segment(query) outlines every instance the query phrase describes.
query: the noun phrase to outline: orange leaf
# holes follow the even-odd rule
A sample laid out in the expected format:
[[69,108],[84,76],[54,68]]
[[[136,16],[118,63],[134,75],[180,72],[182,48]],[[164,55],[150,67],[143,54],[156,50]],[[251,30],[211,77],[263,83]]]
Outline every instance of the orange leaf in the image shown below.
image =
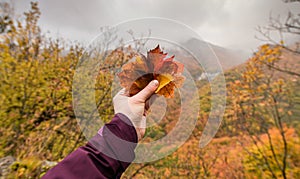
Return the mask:
[[181,87],[185,79],[181,74],[184,69],[184,65],[178,62],[174,61],[174,56],[170,57],[171,58],[166,58],[168,54],[160,50],[159,45],[154,49],[150,50],[147,54],[147,59],[144,55],[136,56],[135,61],[132,61],[126,64],[122,67],[122,71],[118,75],[120,81],[120,85],[126,89],[130,96],[134,95],[140,91],[145,87],[146,87],[149,82],[155,79],[159,81],[159,86],[155,92],[156,93],[164,96],[168,98],[173,97],[174,93],[174,88],[177,87],[177,88]]
[[172,82],[169,83],[157,92],[157,94],[165,96],[166,98],[170,98],[174,97],[174,92],[175,84]]

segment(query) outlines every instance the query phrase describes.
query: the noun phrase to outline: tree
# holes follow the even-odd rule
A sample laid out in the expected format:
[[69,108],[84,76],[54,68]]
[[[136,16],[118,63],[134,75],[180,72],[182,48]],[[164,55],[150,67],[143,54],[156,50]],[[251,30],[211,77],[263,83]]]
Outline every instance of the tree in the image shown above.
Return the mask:
[[[260,47],[258,51],[254,55],[247,63],[239,79],[236,80],[229,85],[229,94],[231,103],[231,107],[228,111],[231,120],[236,121],[236,125],[235,127],[239,129],[240,134],[247,137],[240,142],[251,157],[253,157],[262,165],[263,169],[269,171],[271,177],[276,178],[280,177],[287,178],[288,176],[287,170],[291,170],[288,168],[290,160],[289,154],[292,150],[290,145],[288,145],[287,132],[290,127],[291,121],[295,120],[296,116],[291,115],[295,104],[294,95],[295,84],[288,80],[289,76],[288,74],[285,78],[267,64],[274,65],[280,62],[283,51],[282,46],[275,46],[266,44]],[[255,153],[247,149],[248,142],[250,142],[256,147]],[[272,130],[277,131],[280,136],[280,138],[272,134]],[[266,139],[262,139],[261,135],[266,135]],[[258,153],[261,157],[257,157]]]
[[[285,44],[284,38],[288,35],[291,37],[299,38],[300,32],[300,13],[289,11],[284,20],[279,15],[275,17],[272,15],[270,15],[269,20],[269,24],[265,26],[259,26],[257,29],[260,35],[260,36],[255,37],[258,39],[281,47],[284,49],[296,54],[300,54],[300,43],[296,41],[295,45],[289,45]],[[275,66],[269,63],[267,64],[270,68],[274,68],[275,70],[294,75],[299,77],[300,75],[299,71],[295,69],[291,70],[291,69]],[[289,3],[295,3],[300,2],[299,0],[284,0],[284,2]],[[274,33],[276,33],[279,35],[280,39],[279,41],[274,39]],[[299,61],[295,63],[299,63]]]
[[[89,55],[80,44],[74,43],[68,44],[60,39],[53,39],[45,37],[37,24],[41,14],[37,2],[31,2],[31,9],[23,14],[23,19],[18,19],[14,18],[12,9],[9,3],[1,2],[0,7],[0,88],[0,157],[11,155],[21,160],[22,165],[14,164],[15,176],[22,177],[36,177],[40,171],[32,171],[41,169],[42,162],[38,162],[34,167],[26,165],[31,165],[32,161],[43,160],[58,161],[62,159],[78,147],[82,145],[87,141],[83,134],[84,128],[80,129],[76,118],[81,118],[75,115],[72,104],[72,85],[74,81],[73,77],[76,71],[77,65],[85,61],[85,56]],[[100,49],[93,50],[98,52],[93,60],[97,64],[91,69],[95,74],[95,85],[89,86],[81,86],[81,90],[88,90],[94,92],[97,108],[93,113],[89,114],[91,120],[97,112],[102,116],[106,116],[105,121],[110,120],[113,113],[111,94],[112,89],[111,84],[117,70],[110,70],[119,68],[137,53],[130,46],[126,47],[121,43],[119,48],[112,50],[108,49],[107,43],[117,38],[111,33],[107,35],[108,40],[98,48]],[[79,79],[84,77],[85,74],[79,74]],[[23,172],[27,167],[28,171]],[[85,100],[92,100],[88,98]]]

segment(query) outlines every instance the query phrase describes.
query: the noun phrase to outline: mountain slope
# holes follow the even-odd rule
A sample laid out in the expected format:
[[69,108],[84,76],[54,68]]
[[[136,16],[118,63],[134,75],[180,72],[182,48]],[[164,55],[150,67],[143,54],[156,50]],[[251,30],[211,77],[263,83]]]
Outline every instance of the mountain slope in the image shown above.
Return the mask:
[[233,50],[222,47],[208,43],[204,41],[194,38],[193,38],[183,43],[183,45],[194,51],[198,54],[196,55],[201,57],[200,61],[203,61],[206,66],[207,67],[212,68],[216,65],[215,62],[216,56],[223,70],[227,70],[246,61],[248,57],[246,53],[242,51]]

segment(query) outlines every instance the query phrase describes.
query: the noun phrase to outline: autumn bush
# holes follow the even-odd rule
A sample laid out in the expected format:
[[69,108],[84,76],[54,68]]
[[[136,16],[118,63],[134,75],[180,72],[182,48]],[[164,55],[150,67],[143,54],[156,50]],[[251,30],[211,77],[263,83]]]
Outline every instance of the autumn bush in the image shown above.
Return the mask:
[[[1,129],[0,134],[1,152],[1,156],[12,155],[20,158],[33,155],[42,159],[59,160],[76,148],[83,141],[79,128],[77,127],[75,117],[72,108],[72,95],[71,91],[72,83],[72,79],[76,63],[81,55],[83,50],[80,46],[75,44],[68,47],[62,41],[47,39],[41,32],[37,24],[40,14],[37,3],[32,3],[31,10],[24,14],[25,21],[21,21],[12,19],[3,27],[5,32],[1,34],[0,67],[1,84],[0,91],[1,103],[0,107]],[[66,50],[68,52],[63,55]]]
[[[260,142],[256,145],[252,145],[247,148],[248,154],[246,153],[247,157],[243,160],[245,168],[247,175],[254,175],[258,178],[271,178],[272,174],[270,171],[274,172],[275,176],[282,178],[282,172],[278,166],[278,165],[283,166],[283,161],[281,160],[284,156],[284,150],[281,138],[278,130],[274,129],[270,129],[269,132],[273,139],[273,146],[268,145],[268,139],[267,135],[260,136]],[[287,141],[288,151],[289,155],[287,157],[287,162],[288,164],[286,169],[287,177],[290,178],[300,178],[300,167],[299,163],[300,147],[300,142],[298,137],[297,139],[297,134],[295,133],[295,129],[291,129],[285,128],[285,133]],[[268,163],[265,162],[265,157],[269,159]],[[276,157],[275,159],[274,154]]]

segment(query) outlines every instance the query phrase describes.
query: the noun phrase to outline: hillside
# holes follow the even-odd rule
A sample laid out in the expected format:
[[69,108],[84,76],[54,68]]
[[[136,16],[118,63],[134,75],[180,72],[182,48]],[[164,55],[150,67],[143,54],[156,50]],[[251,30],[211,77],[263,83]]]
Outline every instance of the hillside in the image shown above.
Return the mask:
[[[300,52],[296,53],[292,51],[288,50],[289,49],[296,50],[295,49],[292,45],[291,47],[288,47],[288,49],[282,49],[281,52],[280,60],[276,61],[276,64],[273,66],[275,67],[265,68],[263,72],[267,74],[274,73],[275,76],[273,77],[279,78],[290,79],[295,77],[294,73],[299,73],[300,69]],[[245,70],[247,62],[249,62],[250,59],[249,59],[244,63],[242,63],[229,70],[240,72],[244,70]]]
[[237,51],[211,44],[195,38],[194,38],[182,43],[180,47],[167,48],[166,50],[169,55],[175,55],[175,59],[179,61],[184,64],[186,69],[196,81],[202,79],[204,79],[211,75],[212,77],[215,74],[221,73],[245,62],[248,58],[247,54],[242,51]]
[[[196,52],[198,57],[202,58],[199,60],[204,62],[203,63],[208,67],[213,68],[215,64],[213,62],[215,57],[214,55],[219,59],[220,64],[224,71],[229,69],[240,64],[244,63],[248,58],[247,54],[243,51],[233,50],[222,47],[194,38],[190,39],[182,44],[190,49],[191,49]],[[212,54],[210,49],[212,49],[212,51],[216,54],[213,54]]]
[[[208,146],[203,149],[199,149],[198,145],[202,130],[207,120],[207,116],[210,110],[210,87],[208,82],[203,80],[199,91],[201,107],[197,124],[190,139],[172,155],[158,161],[144,164],[132,164],[123,177],[124,178],[166,178],[170,177],[203,178],[258,178],[262,177],[271,178],[270,170],[280,177],[279,167],[275,164],[274,157],[281,163],[280,158],[284,152],[282,147],[283,143],[280,132],[280,128],[273,123],[266,127],[256,125],[266,125],[264,121],[259,121],[259,116],[252,114],[251,110],[248,106],[256,105],[247,100],[245,106],[249,110],[244,113],[249,113],[247,118],[240,116],[236,119],[230,115],[233,108],[233,101],[240,96],[232,96],[232,83],[238,80],[242,80],[242,74],[247,71],[246,67],[252,61],[249,58],[246,62],[226,71],[225,76],[227,80],[227,87],[228,94],[227,99],[228,104],[222,125],[217,135]],[[290,117],[283,117],[284,125],[283,131],[286,139],[290,155],[286,158],[289,165],[287,174],[289,178],[297,178],[300,176],[298,159],[300,150],[299,135],[300,128],[299,121],[300,102],[299,98],[300,90],[299,78],[286,73],[263,67],[264,73],[269,74],[275,74],[272,78],[273,82],[281,78],[286,80],[287,86],[285,90],[292,91],[292,95],[293,105],[287,108],[292,111]],[[280,60],[275,63],[280,68],[286,67],[290,71],[299,72],[298,64],[300,60],[299,54],[295,54],[283,49],[280,56]],[[265,104],[254,110],[259,110],[258,115],[263,115],[262,120],[269,120],[268,114],[263,110],[275,110],[272,105]],[[279,91],[267,91],[273,95],[284,96],[286,94]],[[287,100],[278,101],[278,106],[283,106],[288,105]],[[165,122],[169,122],[168,130],[172,129],[176,124],[169,120]],[[261,93],[258,91],[254,91],[253,99]],[[270,140],[274,151],[273,155],[270,148]],[[266,167],[267,164],[272,165],[272,170]],[[264,161],[263,157],[268,157],[270,161]],[[268,101],[269,97],[267,93],[264,100]],[[281,109],[277,111],[283,114],[286,113]],[[249,127],[249,131],[245,130],[244,126]],[[162,133],[168,132],[161,128]],[[234,112],[234,115],[239,115],[239,112]],[[296,65],[290,65],[292,61]],[[271,85],[269,89],[274,89]],[[159,123],[163,126],[167,124]],[[263,172],[258,170],[263,168]],[[250,116],[255,119],[251,120]]]

